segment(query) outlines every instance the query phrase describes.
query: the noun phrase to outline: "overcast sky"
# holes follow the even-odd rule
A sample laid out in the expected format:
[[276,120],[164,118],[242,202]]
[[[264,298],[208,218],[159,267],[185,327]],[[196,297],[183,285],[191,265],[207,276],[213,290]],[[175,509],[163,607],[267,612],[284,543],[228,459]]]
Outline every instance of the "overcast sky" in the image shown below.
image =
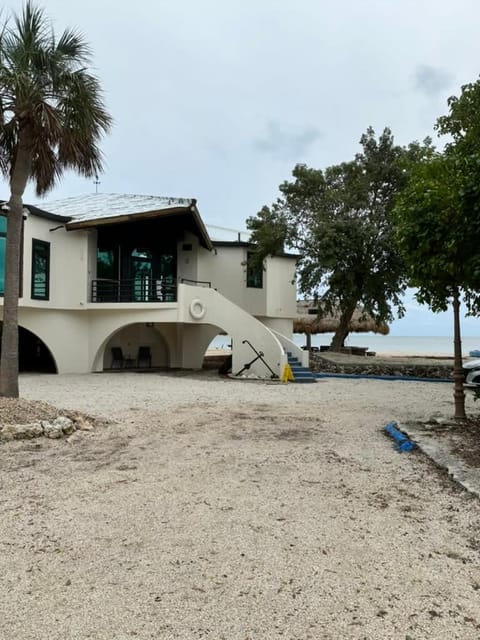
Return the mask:
[[[104,88],[106,102],[116,124],[102,145],[105,156],[105,169],[99,189],[106,192],[195,197],[205,222],[243,230],[245,219],[276,198],[279,184],[288,177],[298,161],[320,168],[352,158],[359,149],[359,137],[371,124],[378,133],[388,125],[400,145],[432,134],[436,117],[447,112],[446,97],[458,93],[462,84],[477,80],[480,71],[479,0],[211,0],[139,0],[127,3],[120,0],[47,0],[38,3],[51,18],[57,34],[69,25],[82,31],[94,51],[94,66]],[[412,305],[405,319],[391,328],[395,334],[451,334],[450,318],[435,317]],[[95,192],[93,182],[68,175],[44,201]],[[466,333],[480,336],[480,319],[464,323]],[[12,1],[5,6],[18,12],[23,3]],[[26,201],[35,200],[29,190]]]

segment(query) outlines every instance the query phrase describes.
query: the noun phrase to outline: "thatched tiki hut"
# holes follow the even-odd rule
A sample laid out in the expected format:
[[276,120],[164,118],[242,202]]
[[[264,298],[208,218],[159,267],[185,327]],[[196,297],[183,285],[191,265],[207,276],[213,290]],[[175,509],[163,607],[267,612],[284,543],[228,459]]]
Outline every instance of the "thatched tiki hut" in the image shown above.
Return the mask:
[[[339,316],[332,315],[318,316],[318,308],[314,306],[312,302],[306,301],[299,301],[297,304],[297,315],[294,319],[293,326],[294,333],[304,333],[306,336],[306,345],[309,350],[311,349],[311,335],[322,333],[326,333],[335,332],[339,325]],[[356,309],[352,317],[349,327],[349,332],[372,332],[384,335],[388,335],[389,331],[388,325],[384,323],[378,323],[370,316],[360,309]]]

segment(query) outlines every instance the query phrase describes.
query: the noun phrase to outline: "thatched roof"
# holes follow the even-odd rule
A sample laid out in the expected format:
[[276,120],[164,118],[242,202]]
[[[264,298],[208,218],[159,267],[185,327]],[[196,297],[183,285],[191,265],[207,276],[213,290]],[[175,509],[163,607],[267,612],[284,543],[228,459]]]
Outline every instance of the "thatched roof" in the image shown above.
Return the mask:
[[[304,301],[297,302],[297,309],[298,315],[294,318],[293,327],[294,333],[298,333],[313,334],[335,332],[339,325],[339,316],[327,315],[319,318],[315,311],[312,302]],[[370,316],[364,313],[361,309],[357,309],[354,313],[349,328],[349,332],[373,332],[385,335],[389,334],[389,327],[384,323],[378,323]],[[308,312],[313,311],[315,313]]]

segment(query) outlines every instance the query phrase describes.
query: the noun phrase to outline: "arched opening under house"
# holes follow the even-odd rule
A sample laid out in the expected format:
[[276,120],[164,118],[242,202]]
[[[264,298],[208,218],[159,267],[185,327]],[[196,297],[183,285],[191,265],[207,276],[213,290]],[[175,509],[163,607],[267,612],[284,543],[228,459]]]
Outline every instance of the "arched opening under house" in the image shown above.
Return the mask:
[[227,373],[231,371],[232,353],[232,338],[224,332],[220,332],[211,340],[204,354],[203,368],[217,370],[222,373]]
[[37,335],[25,328],[19,326],[19,372],[28,372],[57,373],[57,368],[52,354],[50,350],[46,345]]
[[26,372],[51,373],[57,373],[57,367],[51,351],[43,341],[34,333],[23,327],[19,327],[18,331],[19,345],[19,372]]
[[106,340],[103,353],[103,370],[125,369],[148,370],[168,368],[170,359],[169,346],[161,332],[161,325],[151,322],[127,324],[117,330]]

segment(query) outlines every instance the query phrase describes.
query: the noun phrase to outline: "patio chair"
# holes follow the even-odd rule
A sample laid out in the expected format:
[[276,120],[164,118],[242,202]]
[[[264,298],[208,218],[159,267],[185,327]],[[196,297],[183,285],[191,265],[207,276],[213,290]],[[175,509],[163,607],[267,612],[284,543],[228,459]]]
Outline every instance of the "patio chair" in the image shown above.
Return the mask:
[[[137,361],[137,367],[145,366],[152,367],[152,358],[149,346],[141,346],[138,348]],[[147,364],[141,364],[145,362]]]
[[125,364],[125,360],[122,349],[121,347],[112,347],[111,350],[112,357],[111,368],[124,368]]

